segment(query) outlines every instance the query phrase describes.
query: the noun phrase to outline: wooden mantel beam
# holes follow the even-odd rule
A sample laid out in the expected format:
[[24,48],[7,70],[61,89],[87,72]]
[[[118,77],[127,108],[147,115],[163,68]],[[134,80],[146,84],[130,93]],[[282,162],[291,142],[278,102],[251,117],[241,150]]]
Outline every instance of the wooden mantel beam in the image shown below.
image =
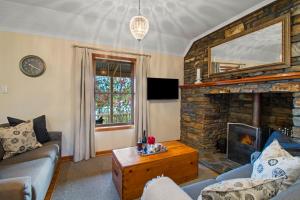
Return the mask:
[[181,85],[180,88],[183,89],[188,89],[200,87],[205,87],[220,86],[231,85],[248,83],[252,83],[263,82],[281,80],[300,79],[300,72],[288,72],[290,73],[285,73],[272,75],[268,75],[252,77],[242,78],[238,79],[226,80],[216,81],[206,82],[195,84],[191,84]]

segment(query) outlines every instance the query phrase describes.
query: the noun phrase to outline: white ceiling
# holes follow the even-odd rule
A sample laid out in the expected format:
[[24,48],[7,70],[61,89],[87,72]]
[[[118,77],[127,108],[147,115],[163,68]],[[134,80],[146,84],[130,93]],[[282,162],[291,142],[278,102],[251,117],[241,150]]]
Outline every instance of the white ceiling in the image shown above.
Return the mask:
[[129,22],[132,16],[138,13],[138,0],[0,0],[0,30],[21,32],[45,35],[59,37],[93,43],[113,46],[115,48],[123,48],[158,52],[177,55],[184,55],[191,42],[200,35],[205,33],[217,26],[235,17],[241,13],[246,14],[256,8],[272,1],[270,0],[166,0],[141,0],[142,14],[148,18],[150,22],[150,29],[148,34],[141,43],[137,42],[132,36],[129,30]]

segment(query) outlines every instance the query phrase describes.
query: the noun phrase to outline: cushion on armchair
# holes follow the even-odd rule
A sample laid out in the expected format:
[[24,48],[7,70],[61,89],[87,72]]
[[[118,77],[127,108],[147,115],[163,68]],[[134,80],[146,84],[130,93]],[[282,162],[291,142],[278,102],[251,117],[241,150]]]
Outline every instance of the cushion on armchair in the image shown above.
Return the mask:
[[200,196],[199,196],[198,200],[224,200],[228,199],[233,200],[261,200],[270,199],[275,196],[278,192],[282,183],[283,178],[275,179],[260,179],[242,178],[240,179],[233,179],[220,182],[209,186],[203,189]]
[[281,191],[287,188],[293,184],[297,180],[300,175],[300,157],[294,157],[291,155],[281,147],[277,140],[274,140],[261,154],[259,158],[254,162],[253,170],[251,178],[262,179],[268,179],[273,178],[284,177],[283,183],[281,187]]

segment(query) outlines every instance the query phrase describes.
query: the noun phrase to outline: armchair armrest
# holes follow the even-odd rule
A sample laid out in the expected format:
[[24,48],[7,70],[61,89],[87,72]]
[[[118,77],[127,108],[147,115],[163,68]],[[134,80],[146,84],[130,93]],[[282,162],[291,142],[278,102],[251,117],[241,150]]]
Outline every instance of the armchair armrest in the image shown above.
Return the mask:
[[0,179],[0,199],[20,200],[31,200],[32,198],[31,178],[29,177],[18,177],[16,178]]
[[255,164],[254,163],[258,158],[261,154],[261,152],[257,151],[251,154],[251,164]]
[[144,189],[143,196],[142,194],[141,200],[164,200],[168,199],[177,200],[192,200],[187,193],[186,193],[173,181],[170,178],[166,177],[158,177],[160,178],[153,179],[147,183]]
[[254,167],[250,164],[247,164],[242,166],[227,172],[220,175],[216,178],[217,182],[219,182],[232,179],[241,178],[247,178],[251,177],[252,172],[253,168]]

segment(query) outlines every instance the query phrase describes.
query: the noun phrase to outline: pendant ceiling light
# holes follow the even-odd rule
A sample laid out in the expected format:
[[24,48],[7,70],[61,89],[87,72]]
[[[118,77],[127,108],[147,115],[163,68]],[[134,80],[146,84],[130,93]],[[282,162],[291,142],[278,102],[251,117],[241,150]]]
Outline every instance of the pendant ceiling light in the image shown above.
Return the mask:
[[149,22],[147,18],[141,15],[140,8],[140,0],[139,1],[139,11],[138,15],[131,18],[130,23],[130,30],[135,39],[138,39],[136,40],[140,41],[145,37],[148,32],[149,28]]

